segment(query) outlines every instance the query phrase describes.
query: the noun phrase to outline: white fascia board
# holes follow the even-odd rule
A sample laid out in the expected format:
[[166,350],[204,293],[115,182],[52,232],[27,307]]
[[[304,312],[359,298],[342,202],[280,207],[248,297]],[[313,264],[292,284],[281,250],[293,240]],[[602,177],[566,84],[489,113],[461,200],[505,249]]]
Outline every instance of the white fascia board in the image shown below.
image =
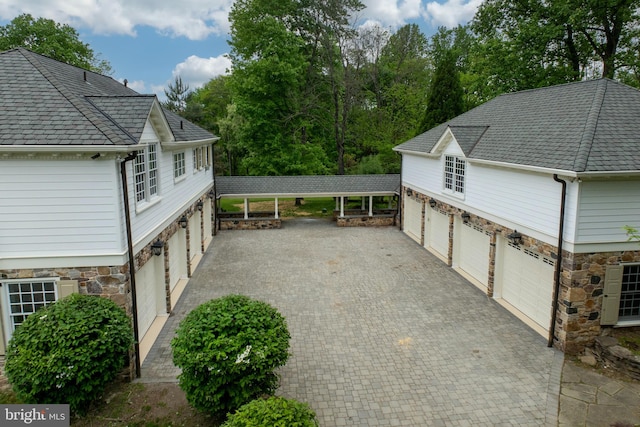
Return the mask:
[[401,154],[413,155],[416,156],[430,158],[435,159],[441,157],[441,155],[439,154],[435,154],[423,152],[419,152],[415,151],[393,148],[393,150]]
[[160,133],[164,136],[168,136],[168,141],[170,142],[175,140],[173,133],[166,117],[156,96],[149,112],[148,119],[149,123],[153,125],[157,123],[162,128],[155,131]]
[[556,174],[562,176],[573,178],[577,178],[577,173],[573,171],[559,169],[555,169],[536,166],[516,164],[512,163],[493,161],[474,158],[467,158],[468,163],[484,165],[501,168],[514,169],[550,175]]
[[448,126],[432,149],[430,154],[440,156],[444,151],[447,147],[451,141],[455,141],[455,138],[449,126]]
[[0,153],[98,153],[127,153],[138,150],[140,145],[112,146],[114,145],[0,145]]
[[75,255],[53,255],[31,256],[26,256],[4,257],[0,258],[0,270],[7,269],[27,269],[50,268],[75,268],[86,267],[109,266],[120,266],[126,264],[128,261],[125,251],[124,253],[97,255],[85,255],[81,254]]
[[208,139],[188,141],[179,141],[163,142],[161,143],[162,147],[171,150],[177,150],[185,148],[189,148],[194,147],[211,144],[216,142],[221,138],[219,137],[208,138]]

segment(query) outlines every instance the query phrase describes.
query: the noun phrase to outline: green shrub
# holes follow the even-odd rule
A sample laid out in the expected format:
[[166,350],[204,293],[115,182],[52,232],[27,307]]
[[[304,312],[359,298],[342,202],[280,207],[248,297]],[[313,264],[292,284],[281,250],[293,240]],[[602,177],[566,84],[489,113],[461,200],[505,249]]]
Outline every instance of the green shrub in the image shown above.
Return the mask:
[[180,324],[171,343],[174,364],[182,369],[179,379],[180,386],[185,392],[188,401],[193,407],[219,417],[223,416],[261,395],[273,393],[278,385],[278,378],[274,370],[287,362],[290,336],[285,320],[277,310],[266,303],[238,295],[231,295],[204,303],[190,312]]
[[305,403],[299,402],[295,400],[274,396],[267,399],[257,399],[246,404],[239,408],[234,414],[230,415],[227,420],[221,427],[317,427],[318,425],[315,412]]
[[133,334],[130,320],[124,311],[109,299],[93,296],[73,294],[41,309],[28,317],[14,332],[7,349],[5,371],[16,395],[26,403],[68,403],[72,412],[81,414],[85,412],[89,403],[100,395],[108,383],[112,381],[127,363],[127,355],[133,341]]

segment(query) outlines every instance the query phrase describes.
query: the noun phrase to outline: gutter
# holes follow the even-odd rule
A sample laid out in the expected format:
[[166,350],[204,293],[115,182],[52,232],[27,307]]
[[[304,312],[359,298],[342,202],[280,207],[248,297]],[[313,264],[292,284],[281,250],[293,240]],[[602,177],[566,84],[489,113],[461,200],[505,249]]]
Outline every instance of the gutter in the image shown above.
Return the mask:
[[141,376],[139,337],[138,325],[137,304],[136,284],[135,277],[135,264],[132,237],[132,229],[130,217],[130,211],[126,170],[126,162],[136,159],[137,153],[135,150],[120,162],[120,167],[123,196],[128,254],[130,286],[132,298],[132,317],[134,333],[135,372],[136,379]]
[[558,243],[557,245],[558,249],[558,254],[554,277],[554,294],[552,306],[552,316],[548,339],[547,347],[552,347],[553,345],[554,332],[556,324],[559,297],[562,266],[563,237],[566,200],[566,194],[567,182],[559,178],[557,174],[554,174],[553,179],[557,182],[562,184],[562,196],[561,200]]

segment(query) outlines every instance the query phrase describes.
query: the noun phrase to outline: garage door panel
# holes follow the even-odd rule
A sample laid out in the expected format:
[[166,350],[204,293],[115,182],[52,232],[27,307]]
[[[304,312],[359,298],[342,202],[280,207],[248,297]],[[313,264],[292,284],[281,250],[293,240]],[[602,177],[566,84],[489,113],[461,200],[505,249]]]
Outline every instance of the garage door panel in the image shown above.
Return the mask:
[[136,272],[136,287],[137,305],[138,327],[139,333],[141,337],[145,334],[155,319],[163,302],[161,298],[164,293],[164,276],[162,270],[161,257],[152,257],[149,261]]
[[181,229],[170,238],[168,243],[169,249],[169,260],[170,282],[170,287],[172,291],[180,279],[187,277],[187,266],[186,243],[186,237],[184,234],[184,230]]
[[543,328],[548,329],[550,322],[553,287],[553,278],[555,261],[534,251],[508,243],[504,245],[503,256],[502,289],[502,298],[514,307]]
[[489,262],[490,250],[490,236],[486,234],[482,228],[469,224],[460,224],[459,253],[459,261],[458,259],[459,268],[465,271],[465,272],[485,286],[488,285]]
[[449,241],[449,217],[447,213],[433,208],[430,217],[428,234],[429,240],[429,247],[443,257],[448,257]]
[[421,240],[422,218],[422,203],[406,196],[404,205],[405,209],[404,214],[404,232],[419,243]]

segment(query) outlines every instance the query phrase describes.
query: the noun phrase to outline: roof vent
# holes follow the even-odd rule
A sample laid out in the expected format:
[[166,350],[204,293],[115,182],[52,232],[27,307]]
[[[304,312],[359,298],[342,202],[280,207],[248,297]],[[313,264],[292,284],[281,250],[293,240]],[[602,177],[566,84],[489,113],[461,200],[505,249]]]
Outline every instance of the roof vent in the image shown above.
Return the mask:
[[83,73],[84,82],[85,81],[87,81],[87,74],[85,70]]
[[128,83],[128,80],[125,78],[123,82],[125,87],[127,87]]
[[181,119],[180,124],[180,129],[183,129],[183,122]]

